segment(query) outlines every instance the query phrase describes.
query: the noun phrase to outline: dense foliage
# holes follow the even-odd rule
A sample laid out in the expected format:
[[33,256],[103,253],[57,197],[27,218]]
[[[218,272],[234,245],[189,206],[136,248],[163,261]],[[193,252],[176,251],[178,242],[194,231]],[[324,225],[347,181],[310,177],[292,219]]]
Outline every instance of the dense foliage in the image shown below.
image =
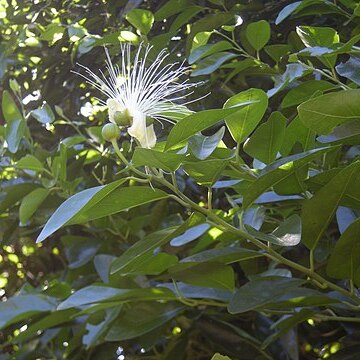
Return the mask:
[[[360,89],[360,3],[354,0],[252,1],[215,0],[105,1],[0,0],[0,67],[2,110],[0,121],[0,297],[0,359],[212,359],[326,359],[360,359],[360,241]],[[104,96],[75,72],[84,73],[83,65],[99,75],[106,70],[104,44],[114,63],[121,63],[120,44],[130,43],[134,54],[141,45],[151,44],[148,67],[164,47],[170,53],[163,65],[186,61],[190,81],[197,84],[187,99],[190,111],[174,124],[153,122],[158,142],[154,148],[142,147],[131,139],[125,127],[121,127],[120,139],[104,140],[100,132],[109,119]]]

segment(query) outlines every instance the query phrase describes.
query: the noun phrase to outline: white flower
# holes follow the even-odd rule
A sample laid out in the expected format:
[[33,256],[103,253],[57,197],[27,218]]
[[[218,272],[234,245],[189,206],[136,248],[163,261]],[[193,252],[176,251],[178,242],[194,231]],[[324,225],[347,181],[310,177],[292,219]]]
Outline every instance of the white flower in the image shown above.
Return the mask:
[[81,75],[92,85],[108,97],[106,104],[108,108],[109,118],[111,122],[119,124],[119,117],[128,121],[127,133],[137,140],[141,147],[150,148],[154,147],[156,143],[156,136],[153,125],[149,120],[162,120],[174,122],[170,119],[179,119],[190,111],[183,105],[173,103],[190,95],[183,92],[197,84],[191,84],[186,81],[179,81],[179,77],[185,74],[188,69],[183,63],[163,64],[168,55],[165,50],[161,51],[147,68],[146,63],[151,49],[150,45],[145,47],[140,45],[135,55],[132,66],[130,45],[121,45],[121,66],[113,65],[110,58],[109,51],[105,49],[107,59],[106,64],[108,77],[101,71],[101,77],[97,75],[87,67],[81,66],[87,71],[87,76]]

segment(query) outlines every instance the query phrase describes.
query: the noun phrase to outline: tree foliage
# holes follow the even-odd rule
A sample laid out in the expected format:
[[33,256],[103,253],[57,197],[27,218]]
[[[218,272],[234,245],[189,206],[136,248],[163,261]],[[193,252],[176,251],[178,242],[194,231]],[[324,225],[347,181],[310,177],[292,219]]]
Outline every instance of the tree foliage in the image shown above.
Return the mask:
[[[0,359],[107,359],[124,358],[143,359],[356,359],[360,358],[359,290],[360,284],[360,151],[360,57],[360,5],[356,0],[250,1],[217,0],[105,1],[0,1],[0,76],[2,83],[0,190]],[[139,147],[122,128],[119,140],[105,141],[100,133],[109,119],[102,95],[75,72],[83,73],[79,63],[97,74],[105,70],[105,45],[114,63],[120,62],[120,44],[131,43],[134,53],[141,44],[151,44],[150,63],[164,47],[170,53],[163,65],[186,61],[190,80],[197,84],[189,98],[191,111],[174,124],[155,124],[157,145],[151,149]]]

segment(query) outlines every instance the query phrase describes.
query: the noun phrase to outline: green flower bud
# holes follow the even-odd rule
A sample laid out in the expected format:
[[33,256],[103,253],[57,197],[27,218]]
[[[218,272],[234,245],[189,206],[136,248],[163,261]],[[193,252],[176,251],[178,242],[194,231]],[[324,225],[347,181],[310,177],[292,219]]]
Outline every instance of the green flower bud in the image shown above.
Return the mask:
[[120,135],[120,131],[118,126],[112,123],[108,123],[104,125],[102,129],[102,135],[103,139],[110,142],[118,139]]
[[125,111],[115,111],[113,118],[116,124],[120,126],[126,126],[126,127],[130,126],[132,122],[132,118],[127,109],[123,110]]

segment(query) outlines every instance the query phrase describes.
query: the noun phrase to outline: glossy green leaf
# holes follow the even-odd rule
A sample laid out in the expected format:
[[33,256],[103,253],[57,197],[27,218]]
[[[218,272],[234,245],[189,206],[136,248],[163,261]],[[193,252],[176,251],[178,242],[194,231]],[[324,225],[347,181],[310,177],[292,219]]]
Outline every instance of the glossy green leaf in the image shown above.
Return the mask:
[[254,22],[249,24],[246,28],[246,36],[249,42],[253,48],[257,51],[261,50],[268,42],[270,39],[271,31],[269,23],[265,20],[259,20],[261,21]]
[[325,27],[303,26],[298,26],[296,29],[297,33],[302,41],[306,47],[316,47],[314,46],[330,47],[334,44],[339,43],[339,36],[336,30],[329,27]]
[[204,221],[199,215],[193,215],[184,223],[176,228],[164,229],[149,235],[142,240],[137,242],[127,250],[118,258],[112,263],[111,269],[111,273],[122,271],[126,272],[126,269],[135,266],[132,264],[136,263],[138,267],[143,261],[148,261],[148,254],[152,254],[154,250],[160,246],[165,244],[177,236],[183,233],[188,227],[192,227]]
[[237,290],[230,302],[228,306],[228,311],[232,314],[243,313],[260,307],[272,302],[283,295],[287,292],[302,285],[305,281],[304,280],[287,278],[277,278],[279,277],[271,278],[265,278],[249,282]]
[[87,333],[83,337],[82,341],[84,345],[88,348],[95,345],[99,338],[105,334],[108,330],[114,320],[119,314],[122,308],[123,307],[119,306],[115,308],[106,309],[104,319],[99,323],[92,324],[89,321],[86,325],[86,329]]
[[225,109],[243,103],[248,103],[253,101],[253,103],[226,117],[225,122],[233,138],[237,142],[243,142],[256,127],[262,118],[268,106],[268,99],[265,93],[259,89],[250,89],[233,96],[225,103],[224,107]]
[[253,103],[253,101],[249,101],[246,99],[242,102],[238,101],[234,102],[225,109],[220,109],[206,110],[195,113],[188,116],[179,121],[171,130],[167,139],[166,150],[168,150],[172,148],[176,145],[188,139],[199,132],[204,130],[216,124],[222,120],[230,115],[239,111],[241,107],[246,107]]
[[299,169],[306,165],[314,159],[333,149],[329,147],[325,148],[316,149],[284,158],[276,161],[268,166],[261,172],[259,177],[248,187],[244,196],[243,206],[246,208],[252,204],[258,197],[270,188],[293,175]]
[[295,11],[298,9],[303,2],[304,1],[296,1],[286,6],[279,12],[275,21],[276,26],[277,25],[279,24],[288,17]]
[[200,162],[188,162],[184,163],[183,167],[185,172],[195,180],[198,184],[206,186],[210,186],[214,184],[220,177],[222,172],[227,165],[230,159],[225,160],[223,159],[207,159],[209,160],[204,160]]
[[210,156],[216,148],[222,139],[224,135],[225,131],[225,127],[221,127],[214,135],[209,136],[205,136],[200,133],[195,135],[189,139],[189,146],[192,152],[197,159],[203,160]]
[[19,120],[23,119],[23,117],[14,100],[9,91],[5,90],[2,94],[2,110],[5,120],[8,124],[15,120]]
[[314,249],[323,235],[334,215],[338,207],[348,188],[354,186],[360,179],[360,162],[357,161],[343,169],[324,186],[310,199],[304,202],[302,211],[303,233],[303,241],[309,249]]
[[331,89],[335,86],[327,81],[321,80],[310,80],[300,84],[294,88],[289,91],[285,96],[281,104],[282,108],[287,108],[293,106],[298,105],[310,99],[316,91],[323,91]]
[[132,161],[135,166],[141,166],[146,165],[144,166],[154,167],[162,169],[169,171],[174,171],[178,169],[181,163],[184,158],[184,155],[177,154],[173,153],[165,153],[146,148],[136,147],[132,160]]
[[152,275],[158,275],[162,273],[171,267],[176,265],[178,262],[178,258],[174,255],[170,255],[166,253],[162,252],[154,254],[153,252],[149,251],[142,256],[141,260],[132,262],[125,267],[121,271],[121,275],[124,276]]
[[271,233],[265,233],[255,230],[249,226],[245,225],[245,227],[249,233],[258,239],[280,246],[294,246],[298,245],[301,239],[301,218],[297,215],[292,215],[283,222]]
[[312,317],[315,311],[303,309],[298,312],[292,315],[284,315],[277,321],[271,327],[278,330],[273,334],[267,337],[262,344],[262,348],[266,348],[268,346],[281,336],[300,323],[301,323]]
[[196,49],[192,51],[188,59],[188,61],[190,65],[205,57],[209,56],[215,53],[221,52],[233,48],[233,46],[230,42],[226,41],[220,41],[213,44],[208,44],[197,47]]
[[360,228],[360,220],[358,219],[348,227],[337,241],[327,264],[327,274],[333,278],[354,280],[359,287],[360,284],[360,278],[355,278],[356,273],[360,267],[360,244],[359,240]]
[[360,64],[360,58],[357,56],[350,56],[350,57],[347,61],[336,66],[336,70],[339,75],[348,79],[352,81],[357,85],[360,86],[360,76],[359,72]]
[[268,164],[274,161],[282,145],[285,133],[286,119],[280,112],[273,112],[267,122],[259,126],[250,137],[244,145],[244,151],[253,157],[261,161],[266,164]]
[[52,298],[39,294],[35,295],[21,295],[15,296],[11,298],[6,301],[0,302],[0,310],[1,314],[0,323],[0,329],[2,329],[21,320],[26,319],[35,314],[43,312],[52,311],[56,306],[56,301]]
[[34,190],[28,194],[22,199],[21,204],[19,208],[19,213],[20,223],[25,224],[32,216],[44,201],[45,201],[49,194],[49,190],[44,188],[39,188]]
[[244,260],[247,260],[264,256],[259,252],[243,248],[232,246],[234,247],[229,246],[229,247],[220,248],[216,248],[208,250],[203,251],[182,259],[181,262],[218,262],[228,264]]
[[197,286],[207,287],[233,291],[235,282],[234,273],[231,267],[224,264],[214,262],[194,264],[189,262],[183,262],[173,267],[168,270],[169,274],[173,279]]
[[44,169],[43,165],[35,156],[31,155],[26,155],[18,161],[16,166],[20,169],[24,169],[31,170],[38,172],[40,172],[44,171]]
[[55,120],[55,116],[50,106],[46,103],[42,106],[42,107],[32,111],[31,114],[37,121],[43,124],[51,123]]
[[151,29],[154,21],[154,16],[151,11],[143,9],[133,9],[127,13],[125,17],[127,21],[142,33],[142,34],[147,35]]
[[2,189],[2,193],[0,199],[0,214],[2,213],[14,205],[25,196],[37,188],[38,188],[38,185],[31,183],[23,183],[5,187]]
[[229,52],[219,52],[214,54],[213,54],[199,61],[195,69],[192,71],[191,76],[196,77],[194,76],[199,76],[206,75],[210,74],[217,70],[222,65],[229,60],[233,59],[233,58],[237,57],[237,55]]
[[11,339],[17,343],[22,343],[38,335],[39,331],[43,331],[52,328],[56,327],[63,324],[70,323],[73,316],[77,313],[77,309],[69,309],[61,311],[56,311],[56,310],[45,316],[43,318],[28,326],[26,330],[17,335],[15,339]]
[[96,304],[102,302],[106,302],[115,301],[119,304],[131,300],[143,301],[146,300],[152,301],[153,300],[165,299],[170,300],[175,298],[173,293],[169,290],[165,288],[146,288],[122,289],[100,285],[90,285],[75,292],[71,295],[57,307],[57,310],[62,310],[72,308],[80,308],[85,305]]
[[205,233],[206,233],[210,226],[209,224],[202,224],[194,226],[188,229],[182,234],[174,238],[170,241],[170,245],[175,247],[180,246],[182,246],[194,240],[195,240],[201,236]]
[[169,195],[159,189],[152,189],[148,187],[137,186],[124,188],[120,187],[124,182],[124,180],[120,180],[104,186],[100,186],[84,190],[74,195],[61,204],[48,221],[38,237],[37,242],[43,241],[61,227],[65,225],[77,224],[103,217],[157,200],[165,198]]
[[107,334],[105,339],[108,341],[122,341],[140,336],[149,332],[150,331],[159,327],[179,314],[183,311],[183,307],[170,304],[153,303],[151,304],[140,302],[128,308],[126,312],[121,314],[119,318],[114,323]]
[[327,94],[314,98],[303,103],[298,107],[298,111],[300,119],[304,124],[306,126],[317,133],[322,134],[329,134],[336,126],[352,120],[359,119],[360,117],[360,104],[359,100],[360,94],[360,90],[356,90],[340,91]]
[[315,132],[306,127],[300,120],[298,116],[290,122],[285,131],[284,140],[282,146],[280,150],[281,154],[285,156],[289,154],[294,147],[299,143],[302,147],[302,151],[307,151],[313,148],[315,144]]

